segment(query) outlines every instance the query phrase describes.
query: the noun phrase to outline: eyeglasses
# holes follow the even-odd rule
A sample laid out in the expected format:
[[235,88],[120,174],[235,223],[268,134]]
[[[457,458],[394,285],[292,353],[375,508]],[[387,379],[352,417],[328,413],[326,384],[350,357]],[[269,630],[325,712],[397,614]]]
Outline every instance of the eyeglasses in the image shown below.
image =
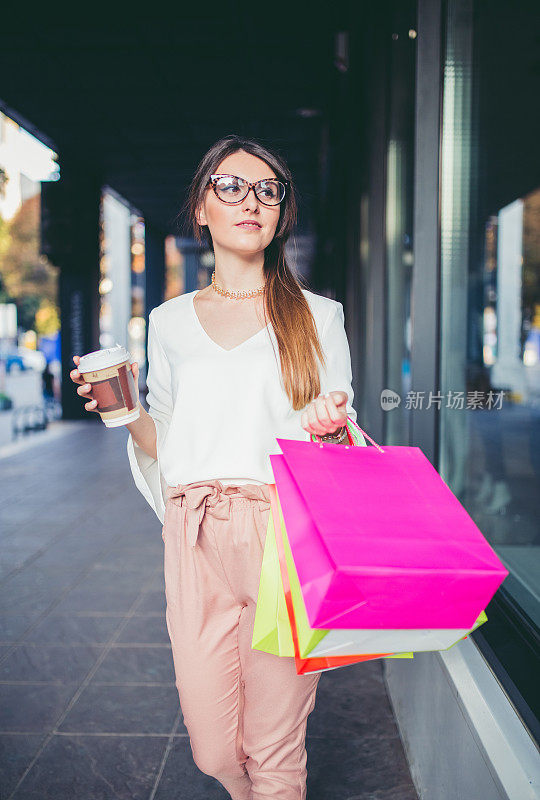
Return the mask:
[[275,179],[264,179],[251,183],[242,178],[232,175],[216,175],[210,176],[207,186],[211,185],[218,199],[227,204],[238,204],[246,198],[249,192],[253,188],[256,197],[263,204],[269,206],[279,205],[284,199],[289,182]]

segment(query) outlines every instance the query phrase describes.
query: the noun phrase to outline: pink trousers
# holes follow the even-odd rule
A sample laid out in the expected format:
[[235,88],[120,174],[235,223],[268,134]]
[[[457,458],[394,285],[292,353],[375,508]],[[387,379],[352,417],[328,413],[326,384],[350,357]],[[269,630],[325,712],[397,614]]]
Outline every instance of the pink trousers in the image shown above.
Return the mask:
[[168,487],[163,533],[165,547],[164,562],[167,609],[166,616],[181,707],[195,763],[201,771],[214,777],[224,786],[234,800],[261,800],[266,797],[284,800],[306,800],[307,757],[305,743],[307,719],[315,704],[315,696],[320,673],[298,676],[293,658],[276,656],[252,649],[251,645],[262,557],[270,510],[268,485],[251,484],[227,486],[215,480]]

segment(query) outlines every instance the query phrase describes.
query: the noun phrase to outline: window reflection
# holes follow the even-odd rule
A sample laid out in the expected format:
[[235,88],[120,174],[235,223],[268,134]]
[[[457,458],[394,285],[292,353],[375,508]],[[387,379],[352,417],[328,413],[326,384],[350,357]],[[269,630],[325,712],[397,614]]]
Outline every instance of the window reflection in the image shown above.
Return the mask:
[[507,592],[531,622],[540,628],[540,186],[533,178],[538,158],[538,105],[529,101],[537,94],[537,78],[527,59],[533,39],[525,14],[512,9],[512,27],[501,26],[504,9],[500,2],[486,7],[471,0],[450,0],[444,71],[441,233],[441,391],[474,391],[485,398],[489,392],[501,393],[501,407],[440,408],[440,471],[511,572],[501,591]]

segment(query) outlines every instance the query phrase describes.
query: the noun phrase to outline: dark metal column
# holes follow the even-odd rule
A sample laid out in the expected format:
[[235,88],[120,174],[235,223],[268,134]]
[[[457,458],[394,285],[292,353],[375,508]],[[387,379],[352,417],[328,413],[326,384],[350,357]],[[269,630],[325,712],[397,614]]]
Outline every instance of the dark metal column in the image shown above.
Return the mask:
[[387,84],[389,43],[383,9],[372,9],[372,25],[362,32],[363,50],[362,67],[364,71],[365,91],[364,117],[366,126],[365,137],[366,146],[362,158],[364,176],[359,217],[361,227],[360,259],[361,269],[362,323],[364,329],[360,381],[363,397],[361,413],[366,428],[375,440],[382,441],[384,432],[384,422],[380,399],[381,390],[385,387],[386,363],[386,328],[385,275],[386,269],[385,236],[387,110],[388,89]]
[[148,317],[151,310],[162,303],[164,299],[165,281],[165,233],[160,229],[150,223],[145,222],[145,264],[146,286],[146,311],[145,315],[148,329]]
[[83,399],[77,395],[75,387],[68,374],[74,368],[73,355],[81,355],[99,348],[99,214],[101,182],[94,171],[66,158],[62,162],[60,181],[42,184],[42,219],[41,242],[42,250],[60,270],[59,283],[59,299],[61,319],[61,349],[62,375],[61,398],[63,419],[98,418],[85,412]]
[[[426,399],[430,392],[438,392],[439,383],[440,317],[440,215],[439,180],[440,158],[441,95],[442,90],[441,67],[442,36],[441,31],[441,0],[418,0],[418,28],[416,90],[415,202],[414,215],[414,261],[411,315],[412,333],[411,392],[425,392]],[[410,437],[413,444],[419,446],[433,464],[437,464],[438,437],[437,433],[438,415],[435,403],[430,409],[422,408],[412,412]]]

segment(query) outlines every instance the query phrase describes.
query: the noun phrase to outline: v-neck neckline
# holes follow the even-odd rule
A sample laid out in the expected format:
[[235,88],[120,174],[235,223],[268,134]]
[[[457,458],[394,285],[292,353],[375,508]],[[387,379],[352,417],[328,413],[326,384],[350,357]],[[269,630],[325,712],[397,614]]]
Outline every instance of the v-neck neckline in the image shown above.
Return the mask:
[[223,347],[210,337],[199,318],[194,303],[195,296],[201,290],[195,290],[191,295],[191,309],[197,325],[208,340],[211,343],[223,353],[231,353],[237,350],[267,330],[271,324],[269,323],[258,331],[232,348],[227,349]]

